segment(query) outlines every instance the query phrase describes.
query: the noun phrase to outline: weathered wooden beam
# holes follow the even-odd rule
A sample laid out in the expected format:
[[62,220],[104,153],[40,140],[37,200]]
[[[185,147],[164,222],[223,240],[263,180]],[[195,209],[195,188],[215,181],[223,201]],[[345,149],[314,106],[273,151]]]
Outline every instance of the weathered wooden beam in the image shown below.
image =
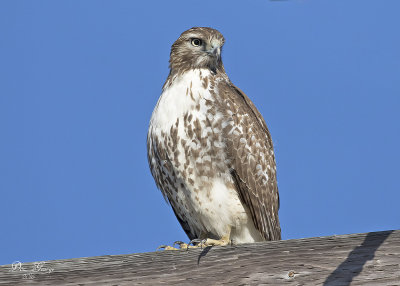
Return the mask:
[[0,266],[0,285],[140,285],[177,284],[190,285],[219,285],[223,284],[242,285],[383,285],[400,285],[400,230],[389,231],[278,241],[201,249],[174,251],[164,251],[148,253],[129,254],[47,261],[41,264],[28,263]]

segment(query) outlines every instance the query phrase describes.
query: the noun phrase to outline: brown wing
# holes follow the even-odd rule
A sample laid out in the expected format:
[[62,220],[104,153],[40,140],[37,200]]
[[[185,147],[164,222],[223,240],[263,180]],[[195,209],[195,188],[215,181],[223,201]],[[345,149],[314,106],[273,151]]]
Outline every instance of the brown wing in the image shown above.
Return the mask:
[[221,111],[232,118],[231,123],[226,126],[223,130],[226,141],[228,155],[231,160],[231,174],[233,178],[240,197],[242,201],[249,209],[255,226],[261,233],[266,240],[277,240],[281,239],[281,230],[278,216],[279,204],[279,196],[276,175],[276,168],[271,137],[264,119],[249,98],[239,89],[229,82],[221,82],[218,86],[219,95],[223,98]]

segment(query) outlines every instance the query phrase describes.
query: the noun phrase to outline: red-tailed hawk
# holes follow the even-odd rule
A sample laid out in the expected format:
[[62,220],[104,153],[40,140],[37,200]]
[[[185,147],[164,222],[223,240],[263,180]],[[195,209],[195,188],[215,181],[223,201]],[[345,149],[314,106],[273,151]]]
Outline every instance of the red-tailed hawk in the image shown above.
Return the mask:
[[278,217],[279,199],[276,175],[276,168],[272,140],[264,119],[249,98],[228,79],[221,58],[221,50],[224,43],[224,36],[214,28],[196,27],[183,32],[172,46],[170,56],[170,72],[151,118],[147,139],[148,159],[151,172],[159,189],[170,203],[179,222],[190,239],[203,239],[206,245],[227,245],[230,241],[241,243],[281,239],[281,231]]

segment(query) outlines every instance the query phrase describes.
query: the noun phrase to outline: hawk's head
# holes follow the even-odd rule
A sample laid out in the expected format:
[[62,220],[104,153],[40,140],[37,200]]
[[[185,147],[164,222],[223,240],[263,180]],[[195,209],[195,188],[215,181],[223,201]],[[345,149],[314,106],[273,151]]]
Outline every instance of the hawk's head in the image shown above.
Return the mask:
[[224,38],[220,32],[214,29],[206,27],[194,27],[182,33],[178,39],[174,43],[171,48],[170,61],[170,65],[171,71],[180,72],[195,68],[207,68],[215,72],[220,71],[224,72],[221,57],[221,50],[224,43]]

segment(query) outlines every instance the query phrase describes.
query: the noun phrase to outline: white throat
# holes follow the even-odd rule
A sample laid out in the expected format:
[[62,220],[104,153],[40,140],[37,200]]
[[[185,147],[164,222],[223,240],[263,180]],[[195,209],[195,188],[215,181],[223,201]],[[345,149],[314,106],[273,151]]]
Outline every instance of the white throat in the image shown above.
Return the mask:
[[163,91],[153,112],[150,124],[152,127],[163,130],[168,130],[176,121],[176,119],[182,117],[187,112],[194,110],[201,99],[210,97],[210,93],[203,85],[202,78],[208,77],[211,73],[208,69],[193,69],[195,70],[190,70],[172,79],[172,83],[167,86]]

